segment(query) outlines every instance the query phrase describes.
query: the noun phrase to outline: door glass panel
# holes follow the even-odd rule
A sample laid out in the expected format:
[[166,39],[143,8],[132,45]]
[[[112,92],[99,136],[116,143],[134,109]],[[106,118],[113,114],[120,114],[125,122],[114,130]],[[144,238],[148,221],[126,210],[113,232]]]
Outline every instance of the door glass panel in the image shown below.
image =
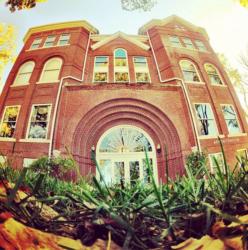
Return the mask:
[[101,172],[101,173],[103,176],[106,183],[111,184],[112,179],[111,172],[112,174],[111,165],[111,160],[107,159],[108,160],[103,159],[105,160],[100,160],[99,163],[100,168]]
[[114,162],[114,179],[116,183],[124,183],[125,176],[124,167],[124,162]]
[[139,161],[131,161],[129,162],[130,172],[130,184],[135,184],[137,181],[138,180],[140,179],[140,172],[139,165]]
[[[149,169],[147,164],[146,159],[143,159],[143,174],[144,182],[147,183],[151,183],[151,178],[149,174]],[[153,175],[153,162],[151,158],[149,160],[149,165],[151,169]]]

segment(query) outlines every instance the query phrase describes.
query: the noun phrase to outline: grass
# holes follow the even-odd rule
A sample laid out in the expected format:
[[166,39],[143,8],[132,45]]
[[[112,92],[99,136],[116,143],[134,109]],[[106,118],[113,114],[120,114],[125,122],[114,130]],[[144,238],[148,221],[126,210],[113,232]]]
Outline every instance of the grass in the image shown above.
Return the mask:
[[[248,162],[240,158],[232,171],[224,159],[224,173],[216,160],[217,171],[215,175],[210,172],[203,154],[195,152],[195,155],[190,155],[185,168],[186,172],[184,176],[178,176],[174,181],[167,176],[167,184],[157,185],[152,174],[152,168],[146,154],[146,161],[151,183],[145,184],[137,181],[131,185],[118,185],[108,186],[105,181],[97,162],[93,159],[100,174],[100,181],[93,177],[91,183],[82,178],[75,182],[63,181],[56,176],[59,171],[57,161],[44,165],[45,159],[39,160],[39,166],[44,166],[45,172],[36,166],[30,169],[24,169],[20,172],[9,167],[1,168],[1,181],[4,186],[6,180],[15,184],[14,188],[10,189],[7,203],[0,203],[0,211],[11,211],[16,218],[36,228],[81,239],[84,244],[91,245],[97,238],[108,239],[110,231],[112,240],[125,249],[151,249],[155,248],[170,249],[170,245],[176,244],[192,236],[199,238],[210,231],[211,225],[221,217],[230,222],[240,222],[233,215],[248,213],[244,206],[248,204],[248,176],[246,170]],[[60,214],[56,217],[47,222],[27,199],[19,202],[14,201],[17,190],[24,187],[28,188],[30,195],[34,195],[38,201],[50,206]],[[64,158],[58,162],[65,162],[70,171],[73,164],[71,157],[69,163]],[[69,224],[72,230],[64,230]],[[66,218],[61,222],[60,217]],[[168,165],[165,172],[168,173]],[[222,151],[225,159],[224,149]]]

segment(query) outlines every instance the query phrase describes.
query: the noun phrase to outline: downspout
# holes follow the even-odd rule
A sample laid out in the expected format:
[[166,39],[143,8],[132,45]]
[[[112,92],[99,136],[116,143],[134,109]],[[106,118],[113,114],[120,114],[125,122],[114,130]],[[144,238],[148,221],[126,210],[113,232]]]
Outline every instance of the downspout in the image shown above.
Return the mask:
[[75,80],[79,82],[83,82],[84,81],[85,71],[88,54],[90,42],[91,34],[91,32],[90,31],[87,44],[86,51],[84,59],[84,63],[82,72],[81,79],[69,75],[69,76],[62,77],[59,83],[59,86],[57,94],[54,109],[54,113],[51,128],[50,141],[49,146],[48,157],[51,158],[53,154],[53,150],[55,134],[55,128],[57,120],[58,115],[58,111],[61,95],[62,89],[64,84],[64,80],[67,79],[71,79]]
[[195,120],[194,115],[191,104],[189,95],[183,79],[176,77],[171,78],[163,80],[161,76],[161,75],[156,57],[155,53],[150,37],[148,30],[147,33],[148,38],[151,48],[152,52],[155,62],[159,78],[160,82],[166,83],[171,81],[174,80],[178,81],[180,84],[181,89],[182,87],[183,92],[188,108],[190,115],[191,124],[193,128],[194,135],[196,142],[197,145],[196,145],[200,153],[202,151],[201,148],[200,141],[198,136],[197,127]]

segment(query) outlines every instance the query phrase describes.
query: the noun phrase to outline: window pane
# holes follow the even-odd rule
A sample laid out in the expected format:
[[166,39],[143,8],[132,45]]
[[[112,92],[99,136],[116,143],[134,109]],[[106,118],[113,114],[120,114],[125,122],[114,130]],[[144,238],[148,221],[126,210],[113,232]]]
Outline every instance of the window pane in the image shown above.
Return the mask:
[[99,162],[99,166],[101,170],[102,176],[103,174],[104,179],[107,184],[111,184],[112,180],[112,165],[111,160],[107,159],[108,160],[100,160]]
[[107,67],[108,65],[108,57],[104,57],[103,56],[99,57],[96,57],[95,60],[95,67]]
[[116,182],[117,183],[124,183],[125,178],[125,174],[124,170],[125,172],[124,166],[124,162],[115,162],[114,165],[114,179]]
[[203,52],[207,51],[207,50],[203,42],[199,40],[195,40],[195,42],[197,46],[200,51],[205,51]]
[[237,118],[236,113],[232,105],[223,105],[222,107],[222,111],[225,119],[228,130],[230,134],[240,133],[241,131],[238,122]]
[[97,82],[107,82],[107,73],[105,72],[97,72],[95,73],[94,74],[94,81]]
[[135,184],[140,178],[140,172],[139,165],[139,161],[131,161],[129,162],[130,174],[130,182],[131,184]]
[[40,81],[41,82],[53,82],[58,80],[59,78],[60,69],[62,65],[62,60],[58,58],[53,58],[46,62],[46,64],[44,66]]
[[183,41],[186,47],[192,49],[194,49],[194,46],[191,40],[192,39],[187,38],[183,38]]
[[117,58],[115,58],[115,66],[117,66],[126,67],[127,65],[127,59]]
[[122,49],[119,49],[115,50],[115,58],[126,58],[126,51]]
[[11,107],[7,107],[3,116],[2,122],[0,130],[0,137],[9,137],[9,138],[13,137],[15,130],[16,126],[17,118],[19,111],[19,107],[15,106]]
[[34,67],[34,63],[32,62],[27,62],[23,64],[20,68],[16,76],[14,83],[14,85],[19,85],[29,83],[30,78]]
[[[144,182],[146,183],[150,183],[151,181],[151,176],[149,174],[149,169],[147,164],[146,159],[144,159],[142,160],[143,170],[143,174]],[[151,169],[152,175],[154,174],[153,171],[153,163],[151,157],[149,160],[149,165]]]
[[217,163],[219,167],[222,172],[224,172],[224,161],[223,154],[221,153],[216,153],[214,154],[209,154],[210,158],[210,165],[212,169],[211,169],[213,173],[216,173],[218,166],[217,168]]
[[45,42],[44,47],[48,47],[53,46],[55,40],[55,36],[48,36]]
[[39,47],[41,43],[42,39],[40,38],[38,38],[34,40],[31,46],[31,49],[34,49]]
[[34,138],[45,139],[47,135],[48,119],[48,117],[51,105],[41,105],[39,106],[34,106],[32,111],[31,122],[29,131],[28,138]]
[[118,82],[128,82],[129,80],[129,76],[127,72],[115,72],[115,81]]
[[205,66],[204,66],[207,73],[209,77],[211,83],[214,84],[218,84],[222,85],[223,84],[220,77],[218,72],[216,68],[213,65],[209,64],[205,64]]
[[147,64],[146,58],[144,57],[134,57],[134,61],[135,67],[145,67]]
[[59,40],[58,44],[60,45],[64,45],[69,44],[69,42],[70,34],[62,34],[59,39]]
[[136,73],[136,81],[139,82],[150,82],[149,74],[144,72],[140,72],[142,73]]
[[182,47],[180,40],[177,36],[169,36],[169,40],[172,46],[175,47]]

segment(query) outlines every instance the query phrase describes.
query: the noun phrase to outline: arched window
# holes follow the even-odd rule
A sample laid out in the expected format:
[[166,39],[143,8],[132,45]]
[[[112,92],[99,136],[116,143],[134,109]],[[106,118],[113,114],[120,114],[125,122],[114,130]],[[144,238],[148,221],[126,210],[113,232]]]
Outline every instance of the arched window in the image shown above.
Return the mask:
[[200,82],[200,78],[196,68],[194,64],[190,61],[186,60],[181,60],[180,62],[180,66],[183,74],[184,80],[187,82]]
[[115,82],[129,82],[129,76],[128,63],[127,54],[126,50],[122,49],[123,48],[119,48],[114,51],[114,66],[115,78]]
[[211,84],[216,85],[223,85],[223,83],[221,79],[220,75],[218,71],[214,65],[207,63],[204,66],[204,67],[208,75],[209,79],[211,83]]
[[55,57],[57,58],[52,58],[47,61],[44,66],[43,69],[40,79],[40,82],[54,82],[58,81],[59,77],[60,70],[62,65],[62,59]]
[[33,61],[29,61],[25,63],[19,68],[19,70],[17,74],[13,85],[19,85],[28,84],[32,73],[34,68],[35,64]]

